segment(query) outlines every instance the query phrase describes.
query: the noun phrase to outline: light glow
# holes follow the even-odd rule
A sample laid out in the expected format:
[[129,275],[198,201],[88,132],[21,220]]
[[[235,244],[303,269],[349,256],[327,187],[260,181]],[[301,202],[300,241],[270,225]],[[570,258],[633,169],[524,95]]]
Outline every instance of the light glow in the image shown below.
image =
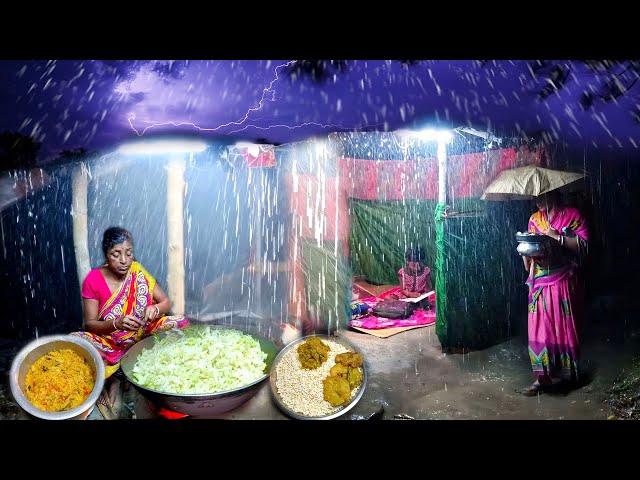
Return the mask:
[[434,141],[439,142],[450,143],[453,137],[451,131],[445,130],[426,129],[424,130],[413,131],[411,130],[401,130],[397,131],[398,134],[404,137],[416,139],[426,141]]
[[121,154],[138,155],[148,154],[149,155],[181,153],[198,153],[203,151],[208,147],[205,142],[197,140],[151,140],[131,142],[122,145],[118,148],[117,152]]

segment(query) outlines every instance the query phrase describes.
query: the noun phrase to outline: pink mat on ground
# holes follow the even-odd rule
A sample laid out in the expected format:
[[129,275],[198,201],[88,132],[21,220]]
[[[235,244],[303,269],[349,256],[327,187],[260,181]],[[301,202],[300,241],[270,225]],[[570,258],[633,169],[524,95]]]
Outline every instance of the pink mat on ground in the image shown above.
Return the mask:
[[[349,322],[350,327],[362,328],[375,330],[395,327],[424,326],[430,325],[436,323],[436,316],[435,307],[429,310],[417,309],[410,317],[403,319],[392,319],[368,315],[358,319],[354,319]],[[379,302],[387,297],[400,291],[400,286],[389,290],[381,294],[377,297],[370,297],[360,298],[358,301],[365,303],[371,307],[375,306]]]

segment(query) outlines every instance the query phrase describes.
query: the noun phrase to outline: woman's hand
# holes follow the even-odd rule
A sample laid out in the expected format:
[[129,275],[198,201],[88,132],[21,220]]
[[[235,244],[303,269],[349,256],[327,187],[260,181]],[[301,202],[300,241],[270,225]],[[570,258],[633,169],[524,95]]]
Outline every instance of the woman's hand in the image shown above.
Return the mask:
[[559,241],[560,237],[559,232],[555,229],[551,227],[550,227],[545,231],[543,232],[545,235],[550,237],[557,241]]
[[145,310],[145,315],[144,317],[145,321],[151,321],[155,320],[160,317],[160,312],[159,307],[156,306],[158,305],[150,305],[152,306],[148,306]]
[[137,331],[140,327],[144,326],[145,322],[131,315],[128,315],[123,317],[115,322],[117,328],[119,329],[133,331]]

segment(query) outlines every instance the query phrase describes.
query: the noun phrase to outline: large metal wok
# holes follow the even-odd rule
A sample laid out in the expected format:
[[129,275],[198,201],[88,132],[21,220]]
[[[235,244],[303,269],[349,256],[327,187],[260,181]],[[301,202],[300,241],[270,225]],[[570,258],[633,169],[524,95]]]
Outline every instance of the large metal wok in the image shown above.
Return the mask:
[[265,338],[238,328],[216,325],[209,328],[235,329],[252,336],[258,340],[263,351],[267,354],[266,365],[263,376],[249,384],[233,390],[199,394],[177,394],[159,391],[139,385],[133,377],[132,371],[138,357],[143,350],[150,348],[154,345],[155,340],[152,336],[144,339],[129,349],[121,361],[121,368],[128,380],[147,398],[157,406],[195,417],[212,417],[233,410],[254,396],[269,376],[272,364],[278,350],[275,343]]

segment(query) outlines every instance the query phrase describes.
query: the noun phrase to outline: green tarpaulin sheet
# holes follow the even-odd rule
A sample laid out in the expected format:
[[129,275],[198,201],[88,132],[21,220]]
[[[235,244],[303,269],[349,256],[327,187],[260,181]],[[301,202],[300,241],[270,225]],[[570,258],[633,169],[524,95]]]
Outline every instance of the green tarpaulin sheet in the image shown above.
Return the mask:
[[469,213],[458,216],[442,217],[445,206],[432,201],[379,202],[351,200],[352,223],[350,243],[352,264],[354,273],[366,276],[371,283],[397,284],[397,270],[403,265],[405,248],[413,244],[420,244],[425,250],[427,264],[431,267],[437,295],[437,317],[436,330],[442,347],[446,349],[485,348],[504,340],[516,329],[526,324],[526,289],[523,284],[526,274],[516,250],[515,231],[524,229],[530,212],[526,204],[489,203],[476,199],[459,199],[454,206],[456,211]]

